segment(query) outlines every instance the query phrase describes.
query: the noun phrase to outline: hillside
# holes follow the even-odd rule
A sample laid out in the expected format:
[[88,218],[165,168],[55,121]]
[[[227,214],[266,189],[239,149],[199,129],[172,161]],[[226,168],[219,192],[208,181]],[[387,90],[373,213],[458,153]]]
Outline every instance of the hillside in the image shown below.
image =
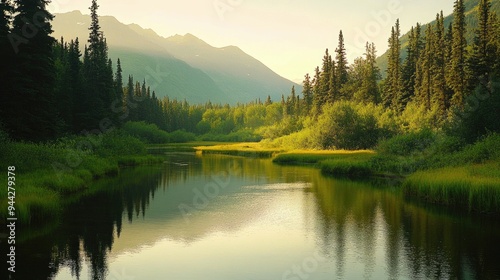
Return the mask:
[[[185,99],[192,103],[203,103],[210,101],[217,103],[245,103],[259,98],[263,100],[269,95],[275,100],[279,100],[282,94],[287,95],[293,85],[300,87],[294,83],[278,75],[262,63],[244,52],[237,47],[231,46],[220,48],[216,48],[191,34],[187,34],[183,36],[177,35],[167,38],[162,37],[152,30],[143,28],[135,24],[125,25],[112,16],[102,16],[99,21],[108,43],[110,55],[114,63],[120,57],[125,75],[131,74],[137,80],[147,79],[149,84],[153,86],[159,97],[167,96],[181,100]],[[90,23],[90,16],[81,14],[78,10],[70,13],[56,14],[53,23],[54,37],[58,38],[63,37],[67,40],[79,37],[82,48],[88,36],[88,27]]]
[[[468,42],[472,41],[474,37],[474,31],[478,24],[477,19],[477,7],[480,0],[465,0],[466,14],[467,31],[466,38]],[[386,74],[388,52],[386,52],[377,59],[377,62],[382,72],[384,78]],[[406,58],[406,46],[408,42],[409,35],[409,31],[401,37],[401,44],[403,49],[402,54],[402,59]],[[500,15],[500,0],[492,0],[491,2],[492,6],[491,9],[499,15]],[[446,27],[453,22],[453,14],[444,17],[444,23]],[[434,25],[436,21],[429,22],[431,23],[422,24],[422,35],[424,32],[428,25]],[[441,11],[435,11],[436,14]],[[454,5],[451,2],[450,5]]]

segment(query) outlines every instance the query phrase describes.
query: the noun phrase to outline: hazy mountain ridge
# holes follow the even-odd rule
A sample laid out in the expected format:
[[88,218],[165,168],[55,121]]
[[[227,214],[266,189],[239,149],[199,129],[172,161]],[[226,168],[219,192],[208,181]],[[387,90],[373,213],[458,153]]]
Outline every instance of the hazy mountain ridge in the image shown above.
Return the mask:
[[[275,100],[279,100],[282,94],[288,95],[293,85],[300,88],[300,86],[278,75],[262,63],[244,52],[240,48],[233,46],[215,48],[192,34],[176,35],[166,38],[159,36],[153,29],[145,29],[136,24],[125,25],[112,16],[102,16],[99,21],[108,43],[110,56],[116,65],[116,58],[120,58],[124,72],[124,80],[129,73],[134,76],[135,80],[141,81],[146,78],[159,97],[167,96],[181,100],[185,99],[192,103],[204,103],[210,101],[217,103],[227,103],[248,102],[259,98],[264,101],[268,94]],[[78,37],[82,48],[87,42],[90,19],[89,15],[82,15],[78,10],[68,13],[56,14],[53,23],[54,37],[69,40]]]

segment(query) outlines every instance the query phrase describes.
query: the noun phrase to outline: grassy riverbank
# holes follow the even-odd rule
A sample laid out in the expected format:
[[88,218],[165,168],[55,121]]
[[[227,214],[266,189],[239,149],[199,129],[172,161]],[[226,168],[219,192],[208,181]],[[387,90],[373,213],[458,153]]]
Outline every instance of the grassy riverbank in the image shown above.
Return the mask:
[[[122,132],[116,131],[110,133],[85,136],[73,136],[49,143],[37,144],[33,143],[13,142],[4,137],[0,139],[2,150],[0,156],[0,162],[5,172],[0,172],[0,182],[7,182],[7,166],[15,166],[15,205],[16,217],[23,223],[36,223],[56,216],[66,196],[86,190],[91,182],[97,178],[117,174],[120,167],[159,162],[160,158],[148,154],[144,143],[138,139]],[[8,199],[5,195],[0,198],[0,216],[3,220],[8,214]]]
[[466,145],[456,138],[425,131],[401,135],[382,142],[378,146],[376,151],[335,151],[295,150],[291,151],[275,149],[267,149],[256,143],[245,143],[196,148],[204,153],[215,153],[246,156],[274,156],[273,162],[285,165],[310,165],[321,169],[324,174],[340,177],[360,178],[381,177],[395,177],[401,179],[404,196],[415,198],[421,201],[466,209],[476,212],[500,213],[500,134],[492,134],[470,145]]
[[193,148],[200,154],[220,154],[236,156],[254,157],[265,158],[270,158],[279,153],[285,152],[283,149],[269,148],[262,147],[259,143],[235,143],[233,144],[209,145],[199,146]]

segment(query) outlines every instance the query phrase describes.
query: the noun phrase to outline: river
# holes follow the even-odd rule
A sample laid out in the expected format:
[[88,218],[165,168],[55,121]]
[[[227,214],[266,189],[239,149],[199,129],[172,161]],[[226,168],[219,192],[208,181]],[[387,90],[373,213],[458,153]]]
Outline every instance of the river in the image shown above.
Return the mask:
[[214,155],[206,156],[179,153],[167,155],[163,164],[122,170],[117,177],[98,180],[86,193],[70,198],[59,220],[44,229],[19,228],[16,279],[94,279],[127,280],[155,279],[192,280],[285,279],[289,280],[358,279],[500,279],[498,260],[500,245],[500,222],[492,217],[476,216],[404,200],[395,185],[378,182],[356,182],[325,177],[313,167],[292,167],[273,164],[271,160]]

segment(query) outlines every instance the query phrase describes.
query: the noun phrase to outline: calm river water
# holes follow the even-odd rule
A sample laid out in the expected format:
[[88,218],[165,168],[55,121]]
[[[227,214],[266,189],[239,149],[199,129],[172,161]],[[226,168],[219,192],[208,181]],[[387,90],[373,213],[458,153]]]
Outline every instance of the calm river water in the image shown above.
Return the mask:
[[394,186],[328,178],[314,168],[278,166],[269,160],[221,156],[197,156],[193,154],[170,154],[164,164],[123,170],[119,176],[98,181],[87,194],[72,198],[58,222],[44,230],[17,229],[24,236],[19,236],[16,279],[94,279],[127,280],[157,279],[188,280],[258,280],[388,279],[500,279],[500,223],[498,219],[461,214],[405,201]]

